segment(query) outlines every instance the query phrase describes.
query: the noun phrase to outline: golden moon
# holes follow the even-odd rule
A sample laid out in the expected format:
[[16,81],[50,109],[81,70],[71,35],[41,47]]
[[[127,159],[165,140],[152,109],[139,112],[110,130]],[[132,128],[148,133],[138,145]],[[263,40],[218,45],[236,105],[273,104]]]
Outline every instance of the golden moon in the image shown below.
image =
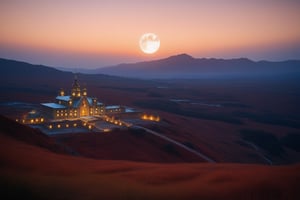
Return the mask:
[[139,45],[141,50],[145,53],[148,54],[152,54],[159,50],[160,44],[160,40],[158,36],[156,34],[152,33],[146,33],[142,35],[139,41]]

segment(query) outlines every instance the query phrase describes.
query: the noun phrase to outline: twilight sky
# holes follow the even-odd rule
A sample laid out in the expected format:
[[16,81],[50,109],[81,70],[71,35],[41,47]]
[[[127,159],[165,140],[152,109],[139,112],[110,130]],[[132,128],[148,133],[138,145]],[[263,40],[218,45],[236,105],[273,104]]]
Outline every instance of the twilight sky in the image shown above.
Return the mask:
[[[300,59],[300,0],[253,0],[249,1],[239,0],[149,0],[145,1],[139,0],[0,0],[0,57],[26,61],[32,63],[64,67],[94,68],[122,63],[135,62],[162,58],[181,53],[186,53],[196,57],[234,58],[245,57],[255,60],[275,60]],[[161,48],[153,55],[147,55],[141,52],[138,45],[139,37],[145,32],[154,32],[161,38]]]

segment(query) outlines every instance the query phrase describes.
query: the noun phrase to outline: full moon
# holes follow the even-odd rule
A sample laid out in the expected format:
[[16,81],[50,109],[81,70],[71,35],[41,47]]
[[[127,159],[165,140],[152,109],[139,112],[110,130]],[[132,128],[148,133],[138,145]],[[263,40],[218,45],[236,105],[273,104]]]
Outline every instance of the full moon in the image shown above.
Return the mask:
[[152,54],[159,50],[160,44],[160,40],[158,36],[156,34],[152,33],[146,33],[142,35],[139,41],[139,45],[141,50],[145,53],[148,54]]

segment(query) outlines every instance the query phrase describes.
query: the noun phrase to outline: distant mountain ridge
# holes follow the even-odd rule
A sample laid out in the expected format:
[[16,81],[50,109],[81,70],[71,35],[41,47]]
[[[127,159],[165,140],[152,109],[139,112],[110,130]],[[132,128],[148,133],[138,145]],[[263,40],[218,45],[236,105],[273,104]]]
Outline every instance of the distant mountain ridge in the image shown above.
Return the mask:
[[100,73],[119,76],[123,76],[141,78],[194,78],[217,77],[254,76],[266,76],[290,74],[300,74],[300,60],[293,60],[277,62],[265,61],[260,61],[256,62],[246,58],[230,59],[200,58],[193,58],[192,56],[185,54],[179,54],[181,55],[172,56],[164,59],[130,64],[121,64],[114,66],[96,69],[92,73]]
[[4,59],[0,59],[1,73],[1,77],[5,78],[10,74],[18,72],[16,76],[23,76],[29,73],[31,75],[36,74],[37,76],[50,74],[60,76],[58,77],[68,76],[72,76],[72,72],[87,74],[103,74],[123,77],[149,79],[179,79],[216,78],[241,78],[248,77],[253,78],[276,77],[300,77],[300,60],[290,60],[277,62],[265,61],[253,61],[246,58],[228,59],[204,58],[195,58],[186,54],[178,54],[180,55],[171,56],[167,58],[157,60],[123,64],[107,67],[95,69],[78,69],[56,67],[56,68],[39,65],[34,65],[22,62]]

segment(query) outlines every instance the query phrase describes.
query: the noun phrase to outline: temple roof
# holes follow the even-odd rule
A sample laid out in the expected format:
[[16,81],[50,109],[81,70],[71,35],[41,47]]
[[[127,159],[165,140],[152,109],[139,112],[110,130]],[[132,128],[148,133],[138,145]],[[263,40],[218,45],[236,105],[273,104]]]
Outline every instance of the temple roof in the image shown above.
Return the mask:
[[104,108],[109,109],[118,109],[122,107],[118,105],[110,105],[112,106],[107,106]]
[[82,98],[81,96],[80,99],[74,100],[72,106],[74,108],[78,108],[81,102]]
[[65,106],[60,104],[54,103],[41,103],[41,105],[51,108],[58,109],[62,109],[67,107]]
[[71,100],[71,96],[58,96],[57,95],[56,100],[69,101]]

